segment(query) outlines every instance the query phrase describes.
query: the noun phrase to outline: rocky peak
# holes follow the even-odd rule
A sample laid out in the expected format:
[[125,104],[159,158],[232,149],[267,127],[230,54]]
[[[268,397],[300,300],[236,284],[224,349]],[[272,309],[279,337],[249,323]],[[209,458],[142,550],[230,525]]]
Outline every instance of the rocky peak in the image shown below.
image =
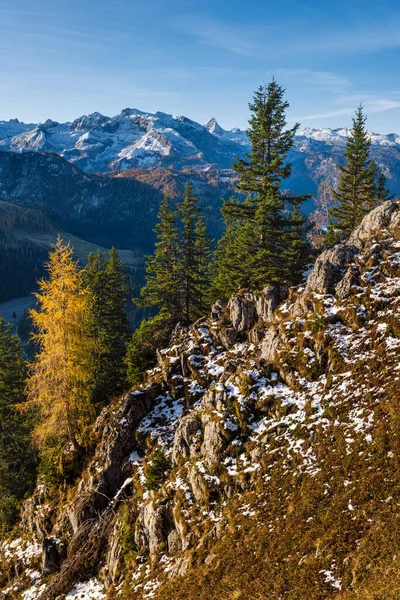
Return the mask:
[[205,125],[205,128],[212,134],[217,136],[221,136],[225,133],[224,129],[220,126],[214,117],[210,118]]

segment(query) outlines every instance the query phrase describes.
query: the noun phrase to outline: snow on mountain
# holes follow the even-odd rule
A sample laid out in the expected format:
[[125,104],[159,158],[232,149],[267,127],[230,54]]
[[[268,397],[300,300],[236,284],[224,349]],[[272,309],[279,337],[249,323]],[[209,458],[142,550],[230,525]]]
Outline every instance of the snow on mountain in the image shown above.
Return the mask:
[[118,115],[110,118],[98,113],[83,116],[70,123],[59,123],[49,120],[37,125],[26,125],[16,121],[0,122],[0,149],[21,152],[29,150],[55,152],[86,170],[103,172],[131,168],[145,168],[162,165],[169,166],[205,165],[214,164],[219,167],[228,168],[238,151],[235,143],[219,126],[213,131],[183,116],[173,116],[161,112],[147,113],[134,109],[125,109]]
[[[230,169],[234,159],[249,150],[249,141],[245,131],[238,128],[227,130],[220,126],[216,119],[212,117],[204,126],[184,116],[175,116],[161,112],[152,113],[127,108],[114,117],[108,117],[97,112],[79,117],[72,122],[60,123],[50,120],[37,124],[23,124],[16,119],[9,121],[0,121],[0,150],[7,150],[20,153],[26,151],[54,152],[88,172],[109,172],[133,168],[148,169],[162,166],[176,169],[193,168],[200,170],[219,169]],[[334,178],[337,165],[342,159],[343,151],[350,132],[347,128],[332,129],[328,128],[304,128],[297,133],[294,145],[289,157],[293,164],[292,176],[287,182],[287,186],[300,192],[314,191],[321,178],[327,176]],[[372,156],[382,168],[394,193],[400,188],[400,133],[380,134],[371,132]]]

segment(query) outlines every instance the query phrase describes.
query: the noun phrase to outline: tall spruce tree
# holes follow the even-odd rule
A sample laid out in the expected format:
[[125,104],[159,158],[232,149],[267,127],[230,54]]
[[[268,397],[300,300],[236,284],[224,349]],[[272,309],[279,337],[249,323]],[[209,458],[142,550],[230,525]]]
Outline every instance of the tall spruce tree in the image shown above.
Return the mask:
[[[213,278],[213,289],[220,292],[221,297],[225,298],[232,292],[232,285],[222,288],[222,281],[235,282],[237,287],[249,287],[259,288],[267,284],[297,283],[300,264],[304,257],[304,253],[298,254],[300,241],[305,235],[307,220],[300,215],[299,207],[308,195],[285,198],[280,188],[282,181],[291,175],[291,166],[287,159],[287,155],[292,146],[299,124],[288,130],[285,114],[289,104],[284,99],[284,89],[274,80],[267,86],[261,86],[255,93],[253,103],[249,104],[251,116],[247,133],[251,143],[251,151],[244,159],[238,158],[233,167],[240,178],[236,190],[247,195],[245,201],[231,200],[224,202],[223,210],[224,218],[229,220],[229,227],[218,246],[212,270],[218,276]],[[219,268],[216,261],[221,261]]]
[[108,260],[104,253],[99,250],[96,254],[89,255],[88,264],[84,272],[84,279],[92,294],[91,313],[91,334],[95,340],[93,387],[93,399],[96,404],[105,402],[114,396],[123,392],[126,386],[126,368],[125,364],[126,344],[128,336],[128,321],[126,309],[126,300],[128,292],[128,277],[126,269],[116,249],[111,248]]
[[346,165],[339,165],[340,177],[338,190],[333,190],[333,195],[338,204],[329,211],[330,221],[325,241],[328,245],[332,245],[349,236],[352,231],[361,221],[364,215],[381,202],[389,198],[386,188],[386,180],[374,162],[370,160],[370,154],[371,140],[365,127],[366,117],[363,113],[363,109],[360,104],[353,119],[353,125],[344,154]]
[[154,231],[157,237],[154,255],[146,257],[146,284],[141,290],[141,298],[135,301],[140,306],[157,306],[161,312],[165,312],[174,320],[179,320],[182,315],[182,305],[180,293],[179,247],[178,213],[173,206],[169,198],[166,194],[159,208],[158,221]]
[[210,250],[207,240],[205,223],[200,214],[197,197],[194,193],[192,184],[187,182],[183,200],[178,205],[178,211],[181,223],[179,269],[183,319],[188,323],[204,314],[208,285],[207,273],[208,261]]
[[26,492],[33,488],[36,477],[36,456],[30,445],[30,438],[31,426],[29,418],[16,409],[17,405],[25,402],[25,390],[26,366],[18,336],[11,333],[11,327],[6,325],[0,314],[0,531],[11,526],[16,518],[18,509]]
[[156,228],[157,240],[154,255],[147,257],[146,273],[146,284],[141,291],[141,299],[136,301],[139,306],[155,306],[171,318],[171,324],[181,320],[189,322],[204,314],[207,304],[206,300],[208,289],[208,266],[210,251],[210,244],[207,237],[205,224],[198,205],[198,200],[193,191],[193,186],[188,182],[185,189],[184,198],[177,203],[177,209],[173,208],[167,196],[161,204]]

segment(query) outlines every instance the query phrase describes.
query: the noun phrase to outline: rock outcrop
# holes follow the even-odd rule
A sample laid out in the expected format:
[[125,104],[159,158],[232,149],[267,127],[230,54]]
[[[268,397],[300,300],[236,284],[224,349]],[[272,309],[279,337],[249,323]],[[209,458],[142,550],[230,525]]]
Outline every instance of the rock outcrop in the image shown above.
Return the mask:
[[[93,570],[86,577],[99,576],[112,597],[159,598],[196,598],[201,584],[201,597],[220,598],[223,589],[239,590],[244,596],[265,597],[264,581],[277,592],[273,598],[284,597],[289,584],[293,598],[333,598],[339,589],[353,590],[351,580],[366,588],[365,573],[373,577],[373,566],[364,568],[370,536],[378,530],[391,537],[398,494],[395,482],[398,468],[398,354],[400,347],[400,203],[386,203],[368,215],[346,243],[320,254],[306,284],[288,291],[266,288],[260,296],[242,290],[225,305],[214,305],[210,319],[203,319],[186,328],[177,327],[170,346],[159,352],[157,366],[149,372],[146,386],[127,395],[98,418],[95,429],[99,439],[96,451],[79,484],[51,502],[44,488],[26,503],[22,525],[25,535],[44,544],[43,571],[50,579],[35,582],[38,600],[46,600],[67,593],[82,575],[82,565],[94,562]],[[1,550],[20,591],[27,585],[14,574],[30,566],[22,562],[10,544]],[[229,578],[231,569],[220,569],[221,561],[234,566],[236,560],[243,566],[238,583]],[[69,546],[65,560],[57,555],[53,541],[56,537]],[[382,566],[398,561],[375,544],[376,557],[382,553]],[[343,531],[352,553],[343,550]],[[281,577],[276,565],[284,565],[286,577]]]

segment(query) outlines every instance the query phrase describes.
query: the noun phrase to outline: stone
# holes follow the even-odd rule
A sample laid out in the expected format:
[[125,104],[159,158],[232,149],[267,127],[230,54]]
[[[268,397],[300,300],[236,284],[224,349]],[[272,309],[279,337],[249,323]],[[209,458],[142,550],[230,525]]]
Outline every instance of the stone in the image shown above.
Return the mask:
[[[348,245],[353,246],[359,249],[363,247],[365,242],[376,234],[387,228],[391,223],[393,217],[393,213],[398,213],[399,209],[399,204],[390,200],[384,203],[373,210],[364,217],[361,223],[351,234],[347,242]],[[396,216],[392,225],[397,222],[398,216]]]
[[204,563],[204,564],[208,566],[212,564],[215,560],[217,557],[217,555],[212,553],[205,558]]
[[334,287],[340,280],[343,276],[344,271],[347,267],[348,263],[352,261],[355,255],[357,250],[354,246],[340,245],[322,252],[315,262],[314,268],[309,276],[302,296],[306,297],[313,292],[323,294],[332,294],[334,291]]
[[223,312],[224,304],[222,300],[218,300],[212,305],[211,310],[211,319],[215,321],[220,321],[222,317]]
[[201,448],[201,452],[204,458],[207,467],[211,469],[219,464],[221,454],[226,444],[221,435],[220,422],[216,420],[213,415],[205,414],[202,417],[202,422],[204,427],[203,442]]
[[256,299],[256,309],[258,317],[261,320],[268,322],[272,321],[274,312],[281,300],[281,296],[280,289],[275,286],[267,286],[262,290],[262,294]]
[[168,551],[170,554],[174,554],[178,552],[182,549],[182,544],[180,536],[177,530],[173,528],[168,535],[167,539]]
[[260,358],[269,363],[274,363],[279,347],[280,342],[279,331],[275,326],[271,326],[267,331],[261,345],[261,349]]
[[235,328],[231,327],[226,327],[228,328],[222,328],[219,332],[219,338],[222,344],[227,350],[229,349],[234,345],[238,338],[238,332]]
[[348,297],[351,293],[351,288],[359,283],[358,272],[354,268],[350,267],[346,272],[344,276],[335,287],[335,295],[339,300],[343,300]]
[[256,301],[255,295],[249,292],[243,292],[245,293],[235,295],[229,300],[228,307],[231,322],[234,328],[240,333],[250,330],[257,320]]
[[189,457],[195,454],[197,449],[197,441],[194,437],[201,424],[200,418],[197,415],[191,416],[182,421],[175,432],[172,455],[172,461],[173,465],[177,465],[181,457]]
[[189,470],[188,473],[189,482],[192,488],[193,494],[195,498],[199,503],[203,503],[207,501],[209,493],[208,489],[203,479],[196,466],[192,465]]
[[140,549],[145,551],[152,555],[156,553],[162,543],[168,540],[168,533],[171,527],[171,518],[169,512],[169,507],[165,505],[156,506],[155,501],[150,501],[141,508],[136,524],[135,535],[135,542]]

